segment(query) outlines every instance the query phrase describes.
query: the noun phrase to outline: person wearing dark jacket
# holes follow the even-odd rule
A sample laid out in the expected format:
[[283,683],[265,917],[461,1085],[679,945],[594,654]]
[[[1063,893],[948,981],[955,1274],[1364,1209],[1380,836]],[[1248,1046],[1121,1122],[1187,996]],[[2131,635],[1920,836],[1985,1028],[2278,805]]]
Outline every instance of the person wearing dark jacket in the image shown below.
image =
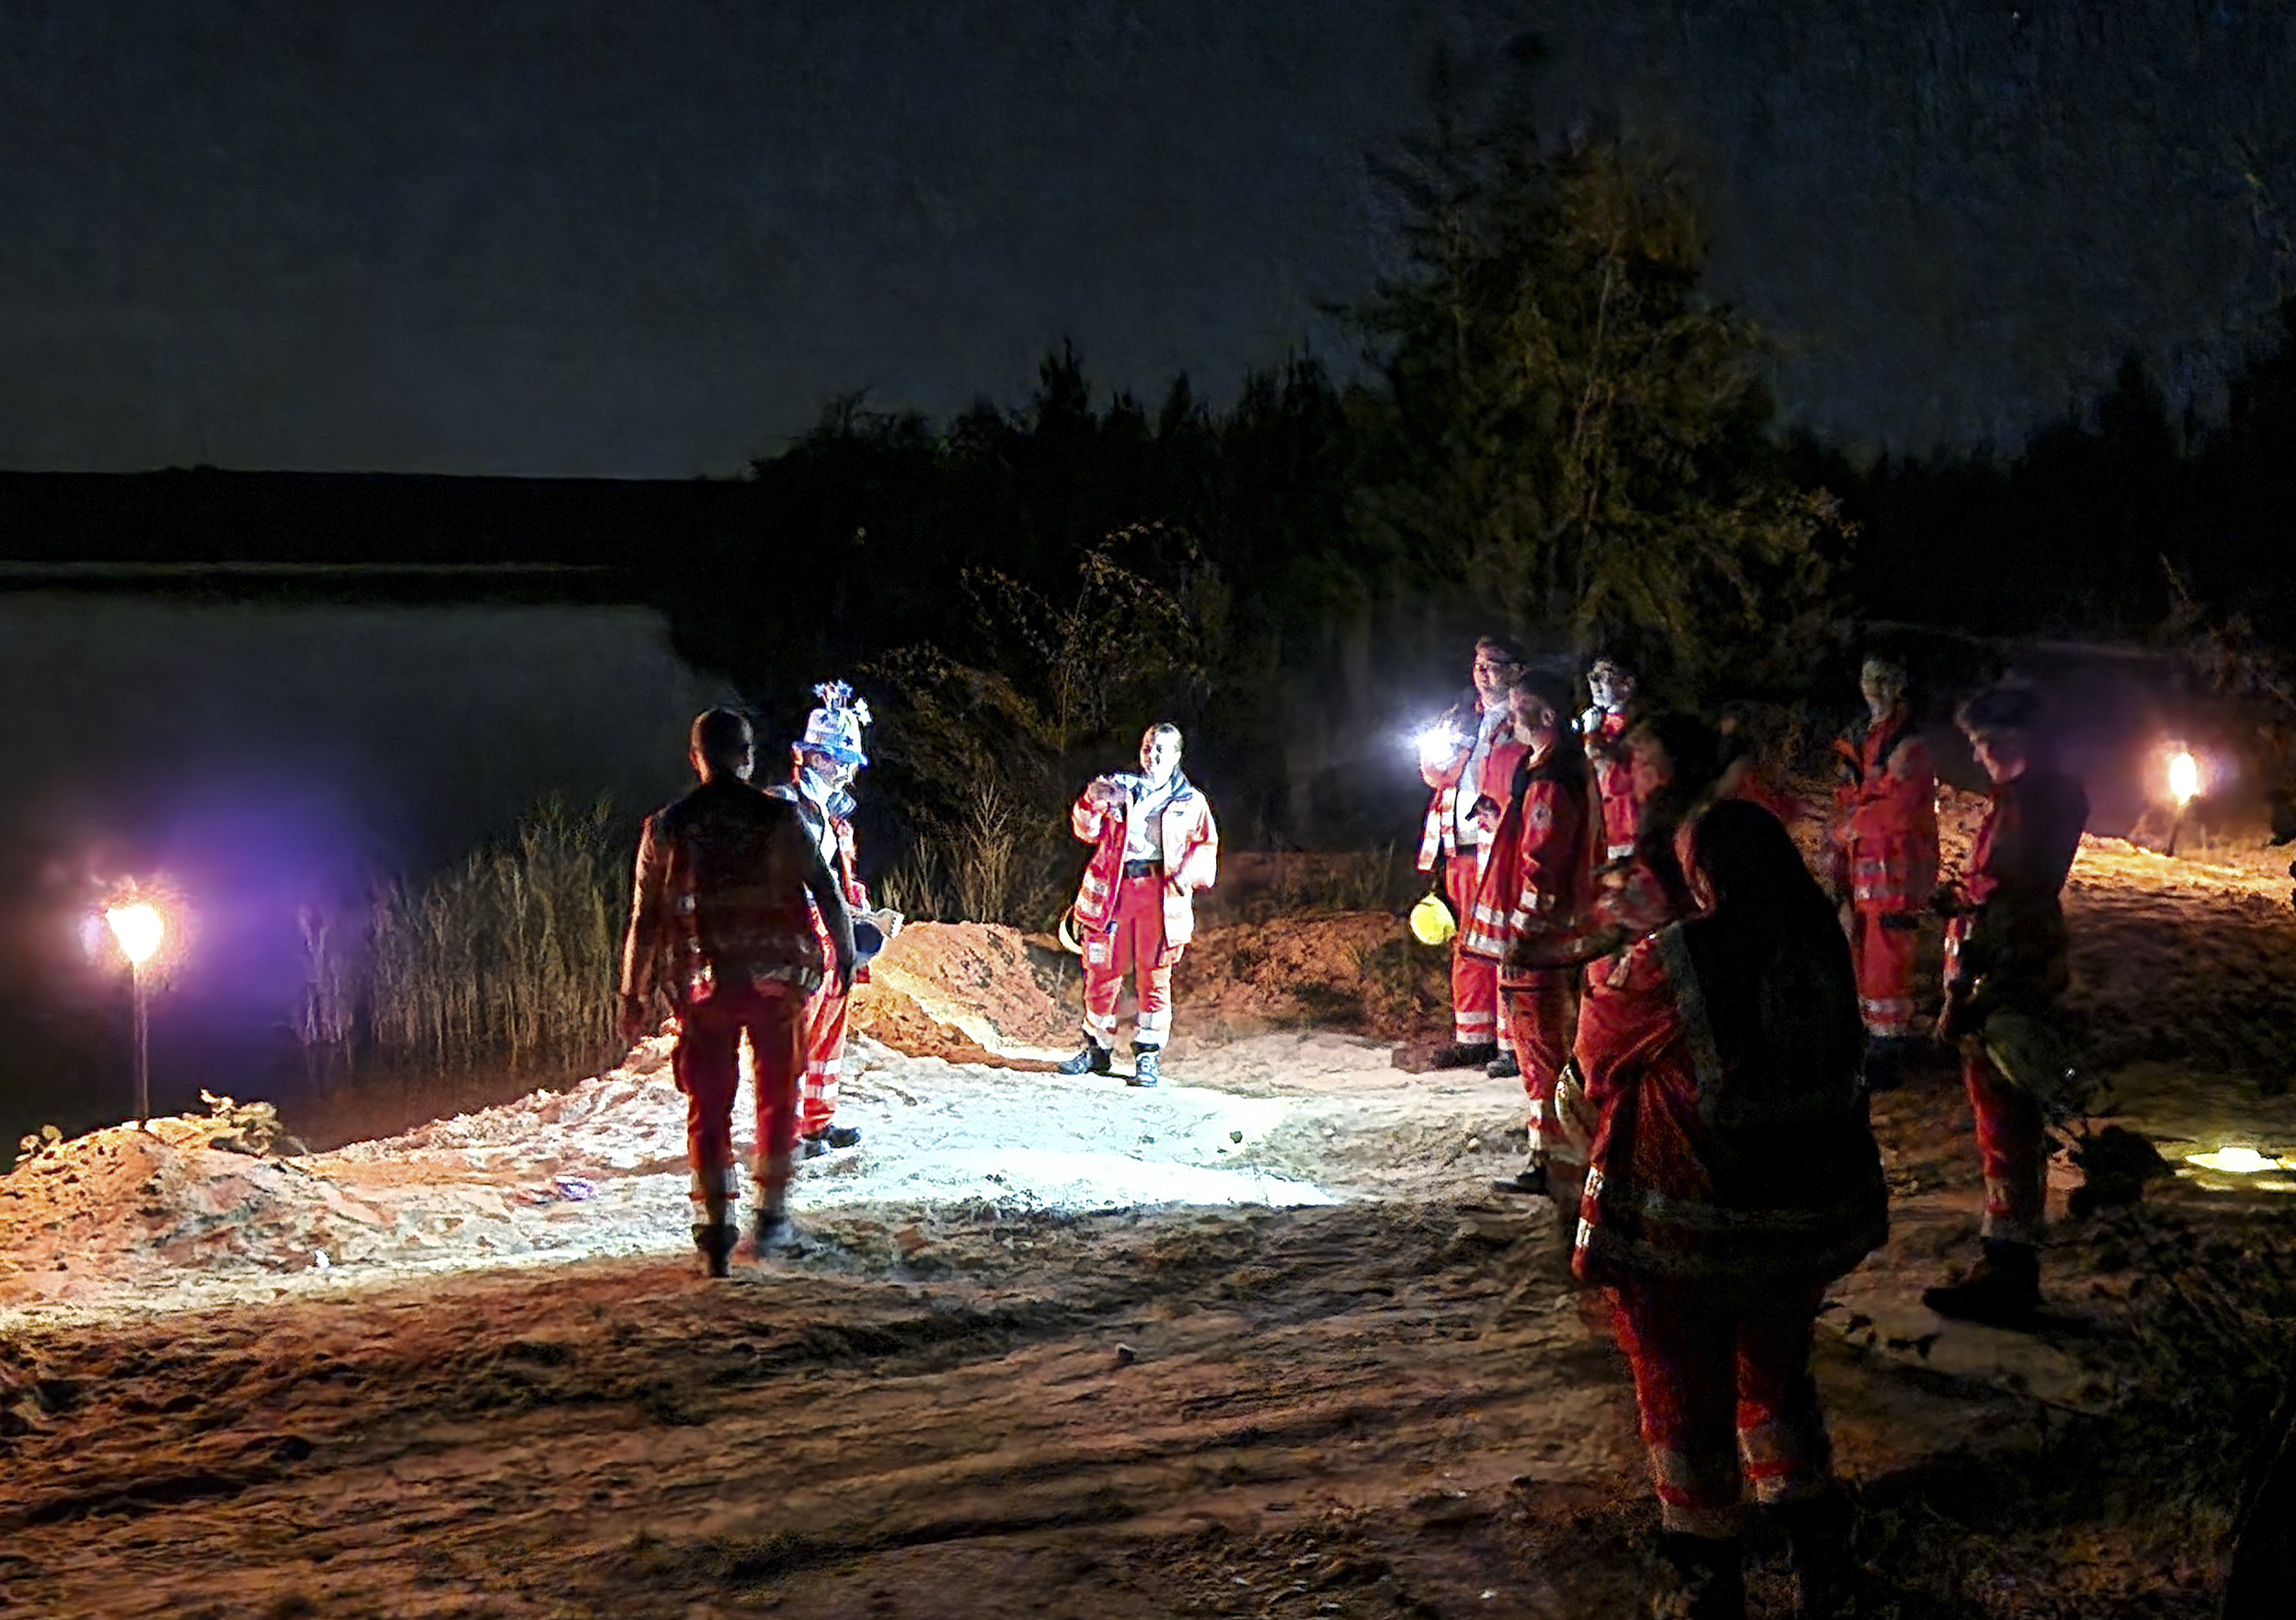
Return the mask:
[[[731,1115],[738,1082],[738,1051],[746,1032],[753,1053],[757,1113],[755,1245],[762,1251],[789,1238],[786,1201],[797,1134],[797,1082],[804,1064],[803,1021],[809,997],[828,974],[849,992],[855,969],[853,932],[845,898],[795,805],[752,786],[752,733],[738,711],[716,707],[693,722],[689,756],[699,784],[646,821],[638,852],[621,981],[621,1032],[634,1044],[655,1026],[657,993],[666,995],[679,1022],[672,1074],[687,1103],[695,1241],[710,1276],[727,1276],[738,1236]],[[818,909],[836,959],[827,963],[808,896]]]
[[2069,938],[2060,895],[2076,855],[2089,805],[2081,783],[2057,766],[2034,689],[2005,682],[1965,700],[1956,718],[1992,785],[1991,803],[1963,875],[1938,892],[1934,907],[1948,917],[1944,1005],[1935,1028],[1940,1041],[1958,1048],[1985,1180],[1981,1258],[1966,1278],[1926,1290],[1923,1303],[1941,1315],[2013,1326],[2038,1304],[2038,1247],[2044,1218],[2047,1105],[2064,1078],[2064,1063],[2054,1032],[2056,1005],[2068,983]]
[[1513,956],[1521,966],[1602,959],[1601,987],[1583,1006],[1575,1055],[1597,1119],[1573,1258],[1578,1275],[1612,1290],[1619,1341],[1629,1361],[1660,1515],[1661,1584],[1651,1613],[1696,1620],[1740,1620],[1745,1611],[1739,1534],[1744,1489],[1785,1521],[1805,1616],[1837,1614],[1848,1578],[1849,1505],[1831,1476],[1831,1448],[1812,1373],[1814,1325],[1825,1288],[1886,1239],[1888,1194],[1859,1074],[1865,1040],[1850,953],[1831,906],[1775,816],[1740,799],[1705,805],[1673,761],[1704,751],[1687,725],[1644,727],[1629,743],[1652,809],[1624,879],[1608,885],[1575,936],[1526,935]]

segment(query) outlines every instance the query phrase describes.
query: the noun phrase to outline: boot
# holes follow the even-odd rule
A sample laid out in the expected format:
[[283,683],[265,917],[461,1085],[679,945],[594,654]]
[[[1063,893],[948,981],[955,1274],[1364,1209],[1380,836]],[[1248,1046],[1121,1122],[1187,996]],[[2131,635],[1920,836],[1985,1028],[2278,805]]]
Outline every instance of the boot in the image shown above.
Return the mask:
[[1438,1069],[1484,1067],[1498,1059],[1498,1050],[1495,1042],[1462,1043],[1454,1041],[1436,1050],[1432,1055],[1431,1066]]
[[1851,1554],[1854,1512],[1848,1496],[1836,1486],[1807,1499],[1781,1505],[1776,1513],[1786,1531],[1796,1580],[1796,1620],[1847,1620],[1854,1613],[1852,1593],[1854,1565]]
[[1960,1281],[1925,1289],[1922,1302],[1938,1316],[2003,1327],[2018,1327],[2026,1324],[2038,1306],[2038,1249],[2029,1244],[1986,1239],[1980,1262]]
[[736,1240],[735,1227],[721,1224],[695,1224],[692,1228],[693,1236],[706,1276],[715,1279],[727,1278],[730,1273],[730,1260]]
[[798,1151],[800,1157],[808,1159],[823,1155],[833,1150],[841,1150],[857,1145],[862,1139],[858,1128],[832,1125],[819,1132],[806,1134],[799,1137]]
[[730,1260],[738,1235],[734,1221],[731,1191],[724,1185],[709,1186],[706,1179],[698,1179],[692,1198],[696,1219],[691,1230],[706,1277],[724,1278],[729,1275]]
[[1512,1195],[1544,1198],[1552,1197],[1549,1186],[1546,1161],[1544,1153],[1534,1151],[1529,1155],[1525,1167],[1512,1178],[1494,1179],[1494,1190]]
[[1135,1063],[1134,1072],[1127,1080],[1128,1085],[1134,1087],[1148,1088],[1160,1085],[1160,1049],[1152,1047],[1143,1048],[1136,1045],[1134,1049]]
[[1501,1048],[1498,1056],[1486,1064],[1485,1071],[1487,1076],[1494,1078],[1518,1078],[1521,1075],[1519,1062],[1513,1051]]
[[754,1218],[752,1235],[752,1246],[761,1258],[768,1253],[789,1247],[796,1237],[796,1229],[782,1202],[776,1201],[761,1205]]
[[1079,1075],[1087,1074],[1108,1075],[1112,1074],[1112,1050],[1088,1040],[1079,1051],[1057,1066],[1056,1073],[1064,1075]]
[[1897,1037],[1870,1037],[1862,1066],[1864,1083],[1868,1093],[1881,1093],[1896,1089],[1904,1084],[1906,1064],[1911,1043],[1908,1039]]
[[1660,1570],[1650,1610],[1653,1620],[1744,1620],[1746,1610],[1739,1544],[1736,1538],[1714,1539],[1676,1532],[1662,1532],[1659,1539]]

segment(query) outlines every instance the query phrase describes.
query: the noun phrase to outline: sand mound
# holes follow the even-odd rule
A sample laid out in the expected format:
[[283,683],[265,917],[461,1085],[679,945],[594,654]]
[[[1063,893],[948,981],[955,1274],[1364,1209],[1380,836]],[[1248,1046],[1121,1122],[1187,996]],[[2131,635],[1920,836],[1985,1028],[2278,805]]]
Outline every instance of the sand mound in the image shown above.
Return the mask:
[[1075,1045],[1076,1016],[1062,1010],[1038,981],[1018,932],[996,925],[916,923],[907,925],[869,968],[869,980],[855,991],[851,1028],[901,1052],[962,1063],[1011,1063],[1050,1061],[1067,1056]]
[[1189,1036],[1214,1039],[1313,1025],[1387,1039],[1411,1039],[1448,1024],[1448,951],[1417,946],[1400,919],[1383,911],[1291,915],[1262,924],[1239,924],[1201,930],[1176,970],[1177,1030]]

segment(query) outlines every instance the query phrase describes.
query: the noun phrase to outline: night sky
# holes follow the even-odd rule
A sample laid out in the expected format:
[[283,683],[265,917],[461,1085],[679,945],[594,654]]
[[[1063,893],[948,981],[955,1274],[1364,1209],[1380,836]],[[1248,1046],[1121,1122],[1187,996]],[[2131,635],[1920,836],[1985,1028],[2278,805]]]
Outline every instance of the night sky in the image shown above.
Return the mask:
[[2296,6],[2154,0],[1983,6],[1923,0],[1625,0],[1601,6],[1482,0],[0,0],[0,466],[128,470],[169,465],[649,477],[728,474],[802,428],[838,393],[946,414],[982,394],[1016,403],[1047,346],[1073,338],[1096,379],[1154,394],[1180,369],[1220,399],[1246,369],[1305,346],[1344,366],[1352,348],[1317,306],[1360,294],[1385,261],[1385,217],[1363,163],[1422,118],[1427,65],[1443,46],[1488,93],[1508,93],[1508,43],[1535,32],[1549,51],[1531,86],[1545,122],[1624,121],[1679,152],[1709,201],[1717,288],[1789,339],[1778,383],[1789,416],[1843,440],[1904,446],[2016,436],[2103,386],[2122,352],[2138,351],[2204,410],[2296,266]]

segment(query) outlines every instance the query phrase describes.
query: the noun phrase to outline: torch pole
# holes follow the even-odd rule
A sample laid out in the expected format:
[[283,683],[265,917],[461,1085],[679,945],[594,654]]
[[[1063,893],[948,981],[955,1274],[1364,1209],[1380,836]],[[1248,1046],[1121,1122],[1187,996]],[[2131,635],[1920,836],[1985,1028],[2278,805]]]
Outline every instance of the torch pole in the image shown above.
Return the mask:
[[140,1128],[147,1128],[150,1115],[147,998],[143,965],[139,962],[132,964],[133,1014],[135,1103]]

